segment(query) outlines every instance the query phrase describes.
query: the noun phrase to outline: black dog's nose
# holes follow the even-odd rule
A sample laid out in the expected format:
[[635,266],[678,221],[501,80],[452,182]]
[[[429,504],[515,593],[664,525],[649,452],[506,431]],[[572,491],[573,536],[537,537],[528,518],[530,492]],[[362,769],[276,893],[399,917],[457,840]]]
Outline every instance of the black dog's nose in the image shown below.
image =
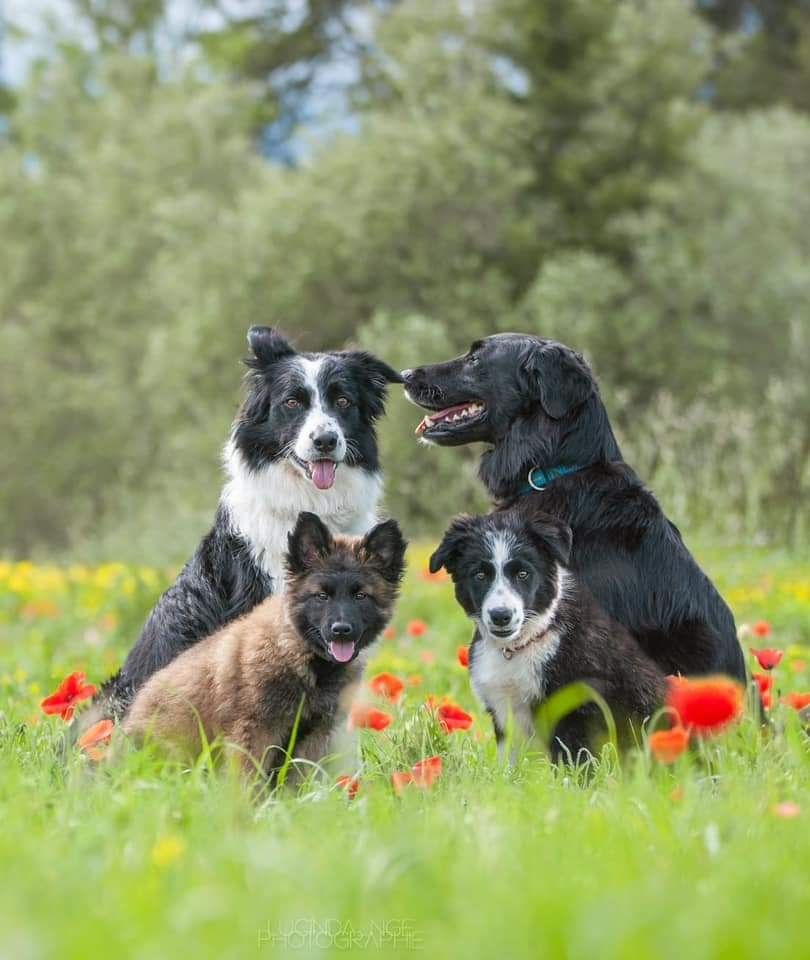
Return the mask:
[[511,623],[512,617],[512,610],[505,608],[495,608],[489,611],[489,618],[492,624],[497,627],[506,627]]
[[317,435],[312,438],[312,442],[315,449],[320,453],[331,453],[337,448],[338,437],[337,433],[333,431],[329,431]]
[[331,625],[331,632],[334,637],[347,637],[353,633],[353,628],[351,624],[343,621],[337,621]]

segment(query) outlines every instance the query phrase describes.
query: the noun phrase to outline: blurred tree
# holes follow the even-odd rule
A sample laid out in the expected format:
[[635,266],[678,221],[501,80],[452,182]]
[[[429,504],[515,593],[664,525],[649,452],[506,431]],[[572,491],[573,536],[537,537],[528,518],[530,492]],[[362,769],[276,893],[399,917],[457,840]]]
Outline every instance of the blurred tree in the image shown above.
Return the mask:
[[711,99],[717,106],[742,109],[773,104],[788,105],[803,111],[810,110],[810,0],[698,0],[696,8],[720,33],[720,41],[717,46],[717,64],[712,78]]

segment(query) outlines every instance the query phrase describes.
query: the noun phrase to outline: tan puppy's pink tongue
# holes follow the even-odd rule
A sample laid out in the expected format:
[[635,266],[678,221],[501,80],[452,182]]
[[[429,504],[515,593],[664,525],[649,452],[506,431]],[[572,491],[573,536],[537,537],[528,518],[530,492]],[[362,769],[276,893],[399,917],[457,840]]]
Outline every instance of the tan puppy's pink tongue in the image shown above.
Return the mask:
[[353,641],[333,641],[329,642],[329,651],[335,660],[342,663],[350,661],[354,653],[355,645]]
[[326,490],[332,487],[335,479],[337,464],[331,460],[315,460],[310,465],[313,483],[320,490]]

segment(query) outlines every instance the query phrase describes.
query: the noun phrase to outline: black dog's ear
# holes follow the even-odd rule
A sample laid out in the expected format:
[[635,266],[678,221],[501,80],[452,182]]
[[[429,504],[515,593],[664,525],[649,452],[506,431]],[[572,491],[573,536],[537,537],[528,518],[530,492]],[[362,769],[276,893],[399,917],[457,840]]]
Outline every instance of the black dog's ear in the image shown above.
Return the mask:
[[383,361],[367,351],[345,351],[344,356],[352,363],[363,388],[369,412],[373,419],[382,416],[387,392],[387,384],[392,383],[403,383],[403,379],[399,373]]
[[557,561],[563,565],[567,565],[571,555],[573,535],[569,526],[553,517],[545,515],[539,515],[532,518],[529,522],[532,535],[539,544],[549,549]]
[[435,574],[443,567],[452,575],[457,565],[461,549],[471,528],[472,518],[461,516],[454,519],[444,535],[442,540],[436,550],[429,559],[429,570],[431,574]]
[[271,365],[283,357],[294,355],[296,351],[280,333],[272,327],[264,326],[252,326],[248,331],[247,338],[250,349],[253,355],[245,361],[248,366],[254,369],[262,369]]
[[371,564],[376,567],[384,578],[390,582],[395,583],[402,578],[404,571],[404,559],[407,543],[396,520],[390,519],[376,525],[363,539],[360,544],[361,555]]
[[538,344],[532,347],[523,363],[523,369],[529,381],[529,388],[539,401],[543,409],[550,418],[558,420],[585,401],[596,389],[593,375],[582,357],[563,345],[555,343]]
[[286,564],[288,572],[294,575],[304,574],[320,559],[328,555],[334,548],[334,540],[329,530],[317,515],[310,512],[300,512],[294,528],[288,535],[288,549]]

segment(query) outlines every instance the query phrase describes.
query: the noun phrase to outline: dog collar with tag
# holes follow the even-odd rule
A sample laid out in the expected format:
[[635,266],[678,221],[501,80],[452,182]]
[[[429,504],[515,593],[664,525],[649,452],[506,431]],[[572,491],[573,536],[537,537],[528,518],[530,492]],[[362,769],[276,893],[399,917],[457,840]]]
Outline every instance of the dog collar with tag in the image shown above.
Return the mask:
[[555,480],[584,468],[579,465],[572,465],[570,466],[559,466],[546,469],[538,468],[534,468],[529,471],[526,485],[522,488],[521,493],[525,494],[542,491],[551,483]]

